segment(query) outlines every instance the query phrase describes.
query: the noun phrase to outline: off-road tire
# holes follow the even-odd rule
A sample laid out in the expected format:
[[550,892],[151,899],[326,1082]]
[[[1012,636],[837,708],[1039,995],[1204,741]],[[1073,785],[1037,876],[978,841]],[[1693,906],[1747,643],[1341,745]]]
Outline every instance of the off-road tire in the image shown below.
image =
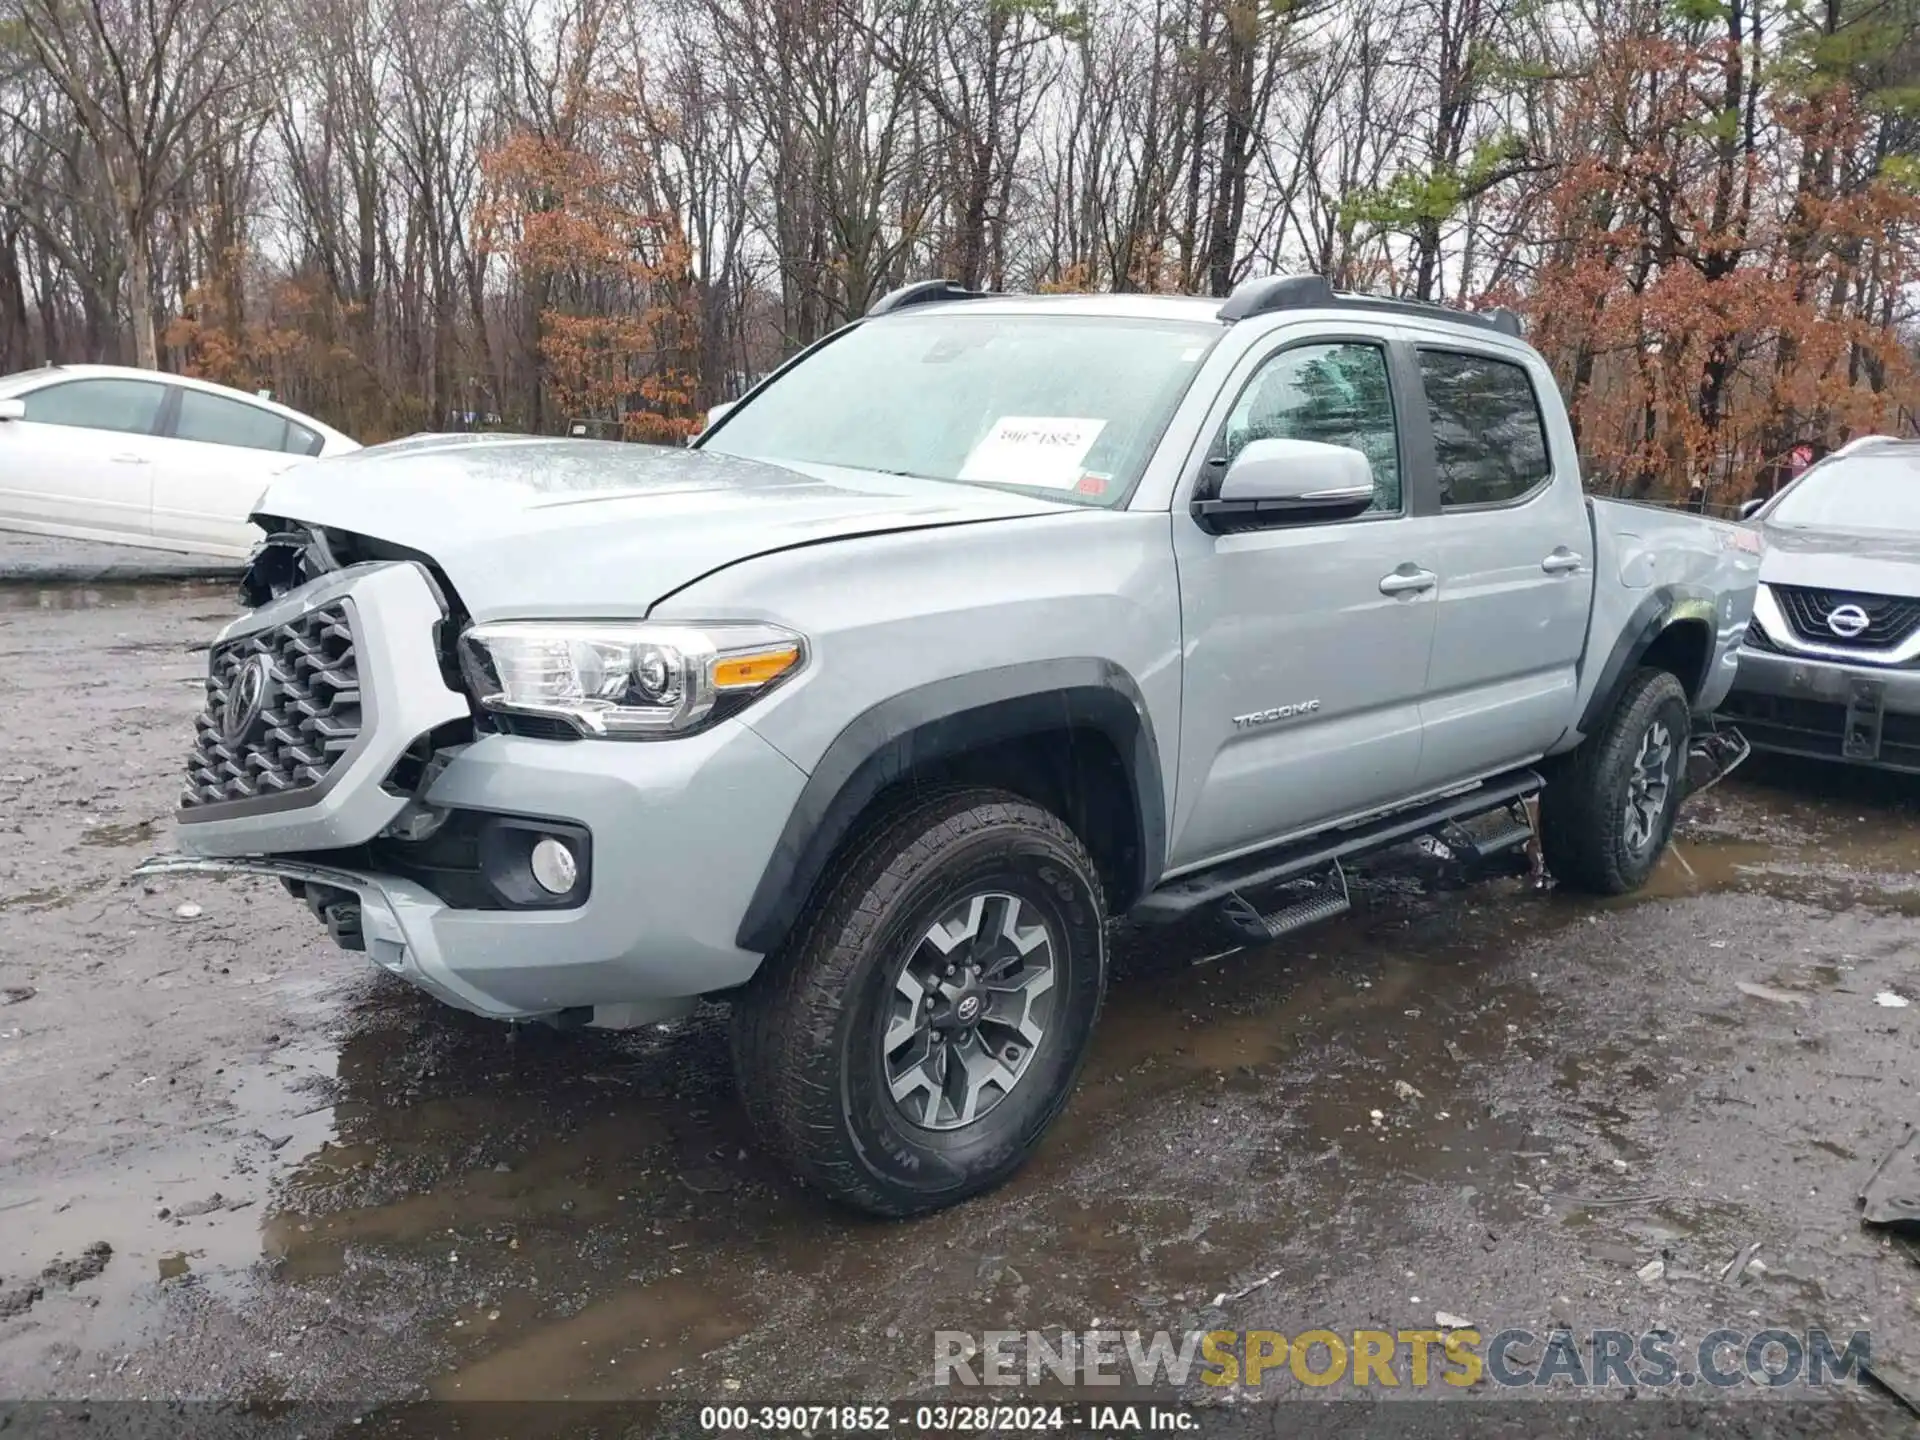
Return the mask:
[[[1066,1102],[1077,1078],[1104,994],[1106,971],[1105,913],[1097,872],[1082,843],[1056,815],[1013,794],[979,787],[944,787],[918,793],[880,813],[843,849],[788,941],[773,954],[734,1002],[732,1028],[735,1071],[742,1102],[763,1148],[805,1182],[851,1207],[891,1218],[936,1210],[1002,1183],[1027,1159]],[[907,1118],[887,1087],[882,1036],[894,1003],[893,968],[945,907],[986,890],[1015,894],[1045,921],[1055,955],[1057,994],[1045,1032],[1017,1083],[981,1118],[953,1130],[926,1129]]]
[[[1687,694],[1678,679],[1666,671],[1644,668],[1630,675],[1605,723],[1564,759],[1550,778],[1540,801],[1540,838],[1545,866],[1561,885],[1598,895],[1620,895],[1642,887],[1666,848],[1683,794],[1690,716]],[[1636,850],[1629,842],[1625,808],[1641,745],[1655,724],[1662,724],[1673,739],[1664,809],[1649,843]]]

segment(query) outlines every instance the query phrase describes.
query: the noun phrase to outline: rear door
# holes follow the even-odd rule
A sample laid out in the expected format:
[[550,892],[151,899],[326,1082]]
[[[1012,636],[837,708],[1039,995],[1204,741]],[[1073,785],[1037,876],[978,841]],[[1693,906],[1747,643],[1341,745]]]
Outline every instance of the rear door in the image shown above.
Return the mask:
[[[1193,475],[1175,492],[1172,524],[1185,646],[1180,754],[1170,863],[1189,869],[1410,795],[1422,751],[1419,709],[1433,636],[1435,582],[1425,538],[1435,523],[1406,482],[1406,413],[1419,399],[1391,328],[1357,321],[1350,329],[1289,340],[1285,330],[1240,362],[1209,422],[1211,440]],[[1207,493],[1240,448],[1257,437],[1306,439],[1358,448],[1373,464],[1375,507],[1354,519],[1289,524],[1216,536],[1199,527],[1188,508],[1195,493]]]
[[167,389],[161,382],[109,375],[55,381],[24,394],[24,419],[0,423],[0,516],[132,537],[149,535],[151,496],[160,422]]
[[1525,763],[1547,752],[1572,721],[1594,583],[1591,531],[1564,414],[1552,397],[1553,378],[1536,357],[1463,336],[1419,341],[1413,354],[1424,400],[1418,418],[1429,430],[1419,463],[1429,465],[1440,506],[1430,551],[1439,576],[1437,614],[1427,696],[1422,703],[1423,752],[1419,788],[1431,790]]
[[271,410],[236,398],[175,385],[162,462],[157,468],[153,493],[153,525],[155,536],[186,544],[245,551],[262,537],[246,519],[273,476],[303,462],[320,447],[315,432]]

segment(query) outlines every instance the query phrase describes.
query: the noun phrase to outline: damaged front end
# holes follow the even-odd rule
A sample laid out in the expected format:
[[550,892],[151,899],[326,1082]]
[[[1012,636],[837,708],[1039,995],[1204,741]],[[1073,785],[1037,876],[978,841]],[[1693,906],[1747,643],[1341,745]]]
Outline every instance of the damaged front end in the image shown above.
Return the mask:
[[[150,876],[187,872],[274,875],[313,911],[343,949],[377,952],[381,940],[405,948],[395,906],[487,903],[492,893],[477,882],[479,842],[424,799],[436,776],[473,739],[473,706],[447,661],[462,617],[430,560],[356,535],[259,516],[269,535],[243,573],[239,596],[248,611],[228,625],[209,647],[208,680],[175,824],[184,855],[153,857],[137,873]],[[391,876],[413,894],[370,885],[369,875]],[[398,952],[375,957],[398,967]]]

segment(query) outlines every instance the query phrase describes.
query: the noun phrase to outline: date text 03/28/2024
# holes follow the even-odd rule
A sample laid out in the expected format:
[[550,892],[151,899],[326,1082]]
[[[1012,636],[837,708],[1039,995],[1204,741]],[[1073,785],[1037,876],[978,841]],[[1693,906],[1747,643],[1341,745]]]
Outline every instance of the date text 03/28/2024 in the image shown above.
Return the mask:
[[1200,1429],[1199,1415],[1184,1406],[1164,1404],[960,1404],[810,1406],[796,1405],[726,1405],[704,1407],[700,1413],[700,1428],[707,1433],[809,1434],[902,1433],[912,1435],[995,1435],[1066,1432],[1112,1435],[1136,1433],[1194,1433]]

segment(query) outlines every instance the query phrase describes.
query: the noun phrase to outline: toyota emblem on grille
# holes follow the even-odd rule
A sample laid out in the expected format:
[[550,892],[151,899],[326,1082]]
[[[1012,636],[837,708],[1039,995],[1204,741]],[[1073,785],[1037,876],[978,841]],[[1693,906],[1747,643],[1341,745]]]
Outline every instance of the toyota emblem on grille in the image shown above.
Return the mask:
[[1872,622],[1866,611],[1860,605],[1848,603],[1835,608],[1827,615],[1826,624],[1833,634],[1844,639],[1855,638],[1867,630]]
[[217,717],[219,732],[225,742],[232,744],[243,739],[259,718],[267,704],[274,675],[270,656],[257,653],[243,664],[231,681]]

